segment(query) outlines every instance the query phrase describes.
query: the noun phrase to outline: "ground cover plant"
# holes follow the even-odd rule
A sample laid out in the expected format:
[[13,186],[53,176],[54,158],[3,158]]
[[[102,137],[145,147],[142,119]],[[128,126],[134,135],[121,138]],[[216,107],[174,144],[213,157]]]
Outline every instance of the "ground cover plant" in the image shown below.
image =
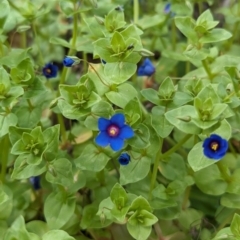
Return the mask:
[[56,1],[38,0],[0,0],[0,171],[0,239],[7,240],[123,240],[192,240],[240,239],[240,89],[240,2],[232,0],[219,1],[189,0],[153,1],[131,0],[60,0]]

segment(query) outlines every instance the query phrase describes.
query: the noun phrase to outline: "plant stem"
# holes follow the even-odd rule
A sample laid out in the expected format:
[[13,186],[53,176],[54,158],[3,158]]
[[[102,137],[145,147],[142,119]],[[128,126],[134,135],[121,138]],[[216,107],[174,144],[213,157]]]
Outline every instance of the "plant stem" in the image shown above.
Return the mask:
[[[73,30],[72,37],[71,48],[69,50],[67,55],[70,55],[68,56],[74,55],[76,50],[75,49],[76,42],[78,33],[78,13],[74,13],[73,16]],[[67,67],[64,67],[61,76],[60,80],[60,84],[64,84],[67,75],[68,69]],[[59,91],[58,94],[59,96]],[[76,6],[76,4],[74,5]],[[76,11],[76,7],[75,8]]]
[[34,22],[32,22],[32,27],[35,39],[37,44],[39,56],[39,60],[41,65],[44,65],[44,60],[40,46],[40,42],[39,41],[37,32],[36,27]]
[[0,179],[3,184],[5,182],[5,178],[8,161],[9,151],[9,137],[10,136],[6,135],[1,139],[1,147],[3,150],[1,152],[1,172]]
[[57,114],[58,123],[60,124],[60,129],[62,140],[62,142],[66,142],[67,138],[66,130],[64,120],[62,114]]
[[184,211],[187,207],[188,201],[190,194],[191,190],[191,186],[188,186],[185,191],[184,198],[182,204],[182,208]]
[[136,24],[138,22],[139,16],[139,0],[134,0],[134,10],[133,8],[134,12],[133,15],[134,13],[134,23]]
[[[74,13],[73,16],[73,31],[72,38],[71,47],[69,50],[67,55],[71,55],[75,54],[75,48],[78,32],[78,13]],[[60,129],[63,142],[64,142],[67,140],[65,124],[63,118],[64,117],[60,114],[57,114],[58,121],[60,125]],[[60,80],[59,85],[65,83],[68,71],[68,69],[67,67],[63,67],[63,69]],[[58,92],[57,95],[60,96],[60,92],[58,88]],[[75,11],[76,9],[76,0],[75,2]]]
[[[177,145],[176,144],[176,142],[169,137],[165,138],[166,141],[173,146]],[[186,156],[188,155],[186,151],[180,148],[181,149],[176,150],[184,157],[188,157]]]
[[157,174],[160,158],[161,160],[162,152],[163,139],[161,137],[160,142],[160,144],[158,152],[157,152],[154,164],[151,180],[150,187],[149,196],[149,200],[153,199],[152,198],[152,190],[154,189],[157,177]]
[[181,139],[178,143],[166,152],[163,154],[162,155],[162,159],[167,157],[173,153],[178,149],[188,140],[193,136],[191,134],[187,134],[186,136]]
[[204,59],[203,61],[202,59],[202,64],[210,80],[211,82],[213,78],[214,77],[208,65],[208,63],[206,59]]
[[176,37],[177,39],[176,32],[176,26],[173,18],[172,20],[171,26],[172,40],[172,50],[175,51],[176,49]]

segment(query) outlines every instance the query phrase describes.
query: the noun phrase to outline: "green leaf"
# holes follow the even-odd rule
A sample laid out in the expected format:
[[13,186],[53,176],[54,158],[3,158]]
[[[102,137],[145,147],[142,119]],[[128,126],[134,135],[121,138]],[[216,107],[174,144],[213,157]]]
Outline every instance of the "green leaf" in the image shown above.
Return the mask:
[[59,184],[65,187],[67,187],[72,184],[73,175],[72,170],[72,165],[70,161],[68,159],[64,158],[60,158],[60,159],[55,160],[48,165],[48,171],[46,174],[46,180],[52,183]]
[[139,226],[137,225],[148,227],[146,226],[150,226],[156,223],[158,220],[153,214],[145,210],[139,210],[141,211],[136,211],[133,215],[132,214],[128,220],[128,223],[135,226]]
[[0,115],[0,138],[2,137],[9,132],[9,127],[14,126],[17,124],[18,120],[16,115],[12,113],[11,113],[4,115]]
[[157,15],[149,16],[144,16],[139,20],[137,21],[137,25],[141,27],[141,29],[145,30],[146,29],[159,25],[163,23],[164,23],[164,22],[166,18],[167,17],[163,15],[165,14],[155,14]]
[[217,160],[210,159],[206,157],[203,153],[203,142],[199,142],[191,149],[188,155],[188,162],[191,167],[195,172],[207,167],[217,162],[215,161]]
[[240,237],[240,215],[239,215],[235,213],[233,219],[231,223],[230,228],[232,232],[236,237]]
[[127,166],[124,166],[120,165],[120,182],[123,186],[124,185],[131,183],[137,182],[146,177],[149,172],[151,164],[152,157],[148,156],[141,156],[136,159],[137,160],[133,159],[130,162]]
[[106,165],[110,158],[109,156],[108,156],[100,150],[94,145],[92,144],[90,144],[86,146],[79,157],[74,160],[75,163],[77,167],[83,170],[87,170],[97,172],[101,171]]
[[152,208],[151,208],[149,203],[146,199],[141,196],[138,197],[133,201],[129,210],[129,212],[134,211],[147,210],[145,211],[152,212]]
[[134,239],[139,240],[148,239],[149,236],[152,230],[152,227],[150,226],[147,227],[139,225],[132,225],[129,223],[127,223],[127,228],[129,232]]
[[236,240],[235,235],[234,237],[231,231],[230,227],[226,227],[228,228],[224,228],[220,230],[212,240],[219,240],[223,239],[230,240]]
[[111,46],[114,52],[114,53],[118,54],[117,53],[125,52],[124,51],[126,48],[126,44],[122,35],[120,35],[122,34],[116,31],[115,33],[114,31],[114,33],[111,40]]
[[113,83],[118,84],[120,84],[126,81],[134,75],[136,71],[137,67],[135,63],[126,62],[108,63],[108,61],[105,65],[104,70],[105,75],[109,77]]
[[28,161],[29,156],[25,154],[21,154],[23,155],[18,156],[14,164],[14,169],[11,177],[14,179],[26,179],[32,176],[37,176],[41,174],[47,170],[46,165],[44,162],[39,163],[41,164],[35,165],[31,164],[27,164],[27,159]]
[[124,11],[120,10],[122,9],[118,10],[117,9],[116,7],[109,12],[105,18],[105,26],[107,30],[111,33],[125,26],[126,22],[124,20]]
[[44,156],[46,159],[51,161],[52,160],[56,157],[58,153],[59,141],[60,125],[57,125],[50,127],[43,131],[44,142],[48,143],[47,144],[47,147],[44,153]]
[[174,19],[177,27],[191,42],[195,43],[199,40],[198,39],[196,32],[194,31],[194,27],[195,25],[194,20],[189,17],[175,17]]
[[29,232],[34,233],[41,237],[47,232],[49,231],[47,224],[48,223],[38,220],[34,220],[32,221],[31,221],[27,223],[26,224],[26,228]]
[[168,159],[164,159],[164,161],[160,161],[159,165],[159,169],[163,176],[168,179],[170,180],[181,179],[188,174],[187,173],[187,172],[184,160],[183,159],[179,154],[175,153],[174,153],[170,155]]
[[105,94],[109,101],[118,106],[122,108],[124,108],[130,100],[131,100],[136,97],[137,97],[137,92],[135,88],[131,85],[127,83],[125,83],[118,86],[115,91],[112,91],[108,92]]
[[[80,225],[82,229],[91,228],[103,228],[111,224],[112,222],[112,220],[106,219],[105,218],[101,220],[99,216],[97,215],[98,209],[97,205],[93,203],[93,204],[88,205],[84,207],[82,215],[82,217]],[[110,205],[109,207],[111,207]]]
[[42,236],[42,240],[51,240],[55,239],[62,240],[75,240],[75,238],[71,237],[68,233],[62,230],[52,230],[46,233]]
[[157,105],[160,105],[160,99],[157,91],[151,88],[149,88],[141,90],[141,93],[144,97],[145,98],[151,102]]
[[44,214],[47,222],[50,229],[55,229],[60,228],[70,219],[74,212],[76,203],[75,198],[75,196],[67,193],[68,192],[59,192],[53,191],[46,199],[44,205]]
[[67,48],[72,49],[72,45],[68,42],[65,40],[61,38],[55,37],[51,37],[53,38],[50,38],[49,42],[55,45],[57,45],[62,46]]
[[108,118],[113,115],[114,112],[113,109],[112,105],[105,101],[101,101],[97,103],[91,108],[91,113],[97,116],[102,117]]
[[217,166],[218,165],[212,165],[195,173],[194,172],[194,176],[195,182],[198,188],[203,192],[210,195],[216,195],[216,196],[224,194],[227,188],[227,182],[223,180],[223,178]]
[[167,77],[161,84],[158,91],[159,96],[160,96],[165,99],[171,99],[176,90],[175,89],[174,85],[171,78]]
[[202,37],[199,40],[200,43],[213,43],[223,41],[228,39],[232,37],[232,34],[226,30],[224,29],[217,28],[215,29],[214,29],[207,33]]
[[169,122],[180,130],[186,133],[197,134],[201,133],[200,132],[200,128],[195,125],[191,120],[191,118],[193,119],[197,119],[198,117],[198,115],[194,107],[189,105],[186,105],[169,111],[164,115]]
[[36,107],[32,109],[28,106],[20,107],[15,111],[15,113],[18,118],[18,126],[24,128],[29,127],[27,128],[32,128],[36,126],[40,120],[41,119],[42,109],[38,107]]
[[172,131],[174,127],[166,118],[163,111],[163,114],[160,109],[160,112],[159,109],[162,108],[157,106],[152,109],[153,114],[152,115],[152,125],[155,130],[160,137],[164,138],[168,136]]
[[118,183],[116,183],[111,191],[110,196],[110,197],[112,201],[116,206],[116,207],[120,209],[121,208],[125,205],[128,199],[127,194],[123,187]]
[[227,193],[223,193],[223,196],[222,196],[220,201],[222,206],[224,206],[228,208],[240,209],[240,198],[239,194]]
[[147,147],[149,145],[149,141],[150,135],[149,130],[147,126],[141,123],[135,128],[134,135],[131,139],[128,140],[129,145],[131,145],[133,147],[140,149]]

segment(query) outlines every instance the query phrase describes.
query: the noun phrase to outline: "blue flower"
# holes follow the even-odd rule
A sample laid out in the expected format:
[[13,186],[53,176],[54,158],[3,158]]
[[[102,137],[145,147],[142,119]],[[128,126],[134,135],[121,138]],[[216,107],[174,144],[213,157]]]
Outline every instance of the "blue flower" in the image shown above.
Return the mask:
[[205,139],[203,143],[203,151],[205,156],[212,159],[218,160],[222,158],[226,153],[228,149],[228,141],[222,138],[218,135],[214,134],[213,133],[210,137]]
[[150,76],[155,72],[155,68],[153,64],[152,63],[149,58],[146,58],[143,63],[139,68],[137,74],[139,76]]
[[35,190],[39,190],[41,188],[40,181],[40,177],[38,176],[34,177],[30,177],[29,180]]
[[57,76],[58,68],[57,66],[51,63],[47,63],[43,68],[42,71],[43,75],[47,78],[53,78]]
[[167,3],[164,8],[164,13],[167,14],[171,12],[171,3]]
[[126,153],[122,153],[118,159],[118,160],[121,166],[122,165],[128,165],[131,159],[130,158],[129,154]]
[[72,58],[68,57],[65,57],[63,61],[63,65],[67,67],[71,67],[75,62]]
[[112,119],[108,119],[100,117],[98,120],[98,127],[100,131],[98,135],[95,140],[98,145],[102,147],[106,147],[109,143],[111,145],[110,146],[114,151],[118,151],[123,148],[124,144],[124,139],[128,139],[133,137],[134,133],[131,127],[125,124],[125,116],[121,113],[117,113],[110,118]]

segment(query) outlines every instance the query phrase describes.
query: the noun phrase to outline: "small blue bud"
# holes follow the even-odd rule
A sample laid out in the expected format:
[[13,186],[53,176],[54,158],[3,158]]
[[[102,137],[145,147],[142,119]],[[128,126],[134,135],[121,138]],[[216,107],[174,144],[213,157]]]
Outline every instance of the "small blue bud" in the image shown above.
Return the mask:
[[66,67],[71,67],[75,62],[72,58],[68,57],[65,57],[63,61],[63,65]]
[[119,158],[118,160],[120,165],[128,165],[131,159],[129,154],[125,153],[122,153]]

